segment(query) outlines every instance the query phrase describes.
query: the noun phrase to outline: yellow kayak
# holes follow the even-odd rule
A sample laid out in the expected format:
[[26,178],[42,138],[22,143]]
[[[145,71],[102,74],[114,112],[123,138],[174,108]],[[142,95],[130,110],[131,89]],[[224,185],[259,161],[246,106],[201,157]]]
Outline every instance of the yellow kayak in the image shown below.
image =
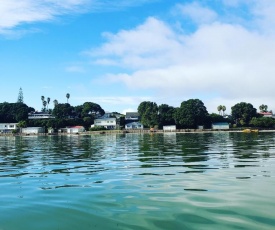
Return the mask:
[[245,129],[243,130],[242,131],[242,132],[247,133],[251,133],[252,132],[256,133],[260,130],[256,129]]

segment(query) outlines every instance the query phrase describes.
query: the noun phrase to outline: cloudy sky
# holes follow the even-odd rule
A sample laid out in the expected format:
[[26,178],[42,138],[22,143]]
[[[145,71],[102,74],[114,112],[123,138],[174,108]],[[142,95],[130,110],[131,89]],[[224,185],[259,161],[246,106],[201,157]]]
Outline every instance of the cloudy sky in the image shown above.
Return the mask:
[[159,104],[167,104],[178,107],[182,101],[194,98],[202,100],[210,113],[216,111],[219,104],[227,106],[227,113],[231,112],[231,106],[240,102],[248,102],[258,109],[259,105],[265,104],[275,112],[274,88],[275,82],[275,0],[200,0],[196,1],[178,0],[51,0],[0,0],[0,75],[1,85],[0,102],[16,102],[20,86],[23,90],[24,102],[37,110],[42,109],[41,96],[50,97],[52,102],[56,98],[61,104],[66,102],[66,93],[70,93],[69,103],[75,106],[90,101],[100,104],[105,111],[135,111],[141,101],[153,101]]

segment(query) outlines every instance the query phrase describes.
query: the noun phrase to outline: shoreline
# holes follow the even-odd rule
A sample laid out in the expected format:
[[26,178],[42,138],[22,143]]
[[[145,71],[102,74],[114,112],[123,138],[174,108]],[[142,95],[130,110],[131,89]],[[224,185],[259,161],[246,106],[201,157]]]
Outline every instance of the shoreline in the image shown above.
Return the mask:
[[[48,133],[44,133],[34,134],[36,133],[29,134],[25,134],[19,133],[15,134],[11,133],[0,133],[0,136],[24,136],[22,137],[29,136],[67,136],[72,135],[77,136],[77,135],[81,136],[86,135],[100,135],[121,134],[129,134],[133,133],[138,134],[154,134],[175,133],[187,133],[185,134],[192,133],[217,133],[221,132],[238,133],[246,133],[242,131],[245,129],[227,129],[221,130],[203,129],[181,129],[173,131],[168,131],[158,130],[152,131],[145,129],[143,130],[111,130],[93,131],[89,131],[78,133],[56,133],[52,134]],[[257,133],[271,132],[275,132],[275,129],[259,129]],[[256,132],[251,132],[254,133]]]

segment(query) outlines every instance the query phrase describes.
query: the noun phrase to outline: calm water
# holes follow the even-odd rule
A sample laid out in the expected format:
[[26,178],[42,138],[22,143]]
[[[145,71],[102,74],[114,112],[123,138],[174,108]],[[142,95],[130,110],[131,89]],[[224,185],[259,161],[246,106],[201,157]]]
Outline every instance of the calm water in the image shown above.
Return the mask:
[[169,134],[139,134],[84,136],[9,137],[0,137],[0,230],[49,230],[116,229],[253,229],[275,229],[275,133],[244,134],[240,133],[180,134],[171,133]]

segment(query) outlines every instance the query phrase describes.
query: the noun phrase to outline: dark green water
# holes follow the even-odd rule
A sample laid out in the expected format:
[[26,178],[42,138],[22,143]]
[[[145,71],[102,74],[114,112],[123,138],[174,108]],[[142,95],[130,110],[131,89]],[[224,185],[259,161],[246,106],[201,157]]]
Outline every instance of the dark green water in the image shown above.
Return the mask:
[[173,134],[139,134],[84,136],[9,137],[0,137],[0,230],[43,230],[121,229],[250,229],[275,229],[275,133],[244,134],[240,133]]

